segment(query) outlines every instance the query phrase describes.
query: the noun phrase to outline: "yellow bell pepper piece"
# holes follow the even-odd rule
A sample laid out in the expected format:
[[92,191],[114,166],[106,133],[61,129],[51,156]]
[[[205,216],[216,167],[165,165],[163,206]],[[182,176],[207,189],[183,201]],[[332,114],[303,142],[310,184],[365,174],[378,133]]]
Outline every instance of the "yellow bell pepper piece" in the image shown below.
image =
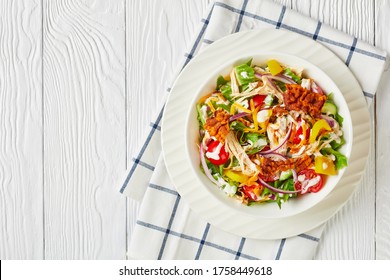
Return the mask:
[[320,174],[331,175],[336,175],[337,173],[334,162],[329,158],[325,156],[317,156],[315,159],[315,172]]
[[278,61],[274,60],[269,60],[267,63],[268,69],[273,76],[274,74],[274,76],[282,72],[283,70],[283,69],[279,63]]
[[242,183],[248,181],[249,177],[240,172],[236,172],[231,170],[226,170],[224,174],[230,179],[237,182]]
[[326,130],[326,131],[330,131],[332,130],[326,120],[322,119],[321,119],[314,123],[314,124],[312,128],[309,140],[309,143],[314,143],[316,140],[321,131]]
[[234,115],[236,110],[234,109],[236,108],[242,111],[247,113],[251,113],[251,111],[250,110],[245,108],[241,105],[236,102],[231,105],[230,114],[233,115]]

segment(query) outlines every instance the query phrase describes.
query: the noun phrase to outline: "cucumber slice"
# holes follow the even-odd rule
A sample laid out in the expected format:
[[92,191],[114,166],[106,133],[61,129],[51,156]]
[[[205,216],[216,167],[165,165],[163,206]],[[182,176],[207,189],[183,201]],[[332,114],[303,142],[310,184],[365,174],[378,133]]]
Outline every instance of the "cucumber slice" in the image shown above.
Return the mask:
[[330,102],[325,102],[322,108],[321,112],[329,115],[334,115],[335,117],[337,113],[337,109],[336,105]]
[[291,177],[292,175],[292,170],[290,169],[291,170],[283,171],[281,173],[279,179],[282,181],[287,179]]

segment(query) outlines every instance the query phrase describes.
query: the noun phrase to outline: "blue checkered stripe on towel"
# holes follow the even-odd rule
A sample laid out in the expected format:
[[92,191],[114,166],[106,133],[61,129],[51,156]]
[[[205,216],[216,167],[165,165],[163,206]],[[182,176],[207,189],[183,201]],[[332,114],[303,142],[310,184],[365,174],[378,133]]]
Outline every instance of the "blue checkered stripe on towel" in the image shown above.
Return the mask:
[[[258,259],[305,259],[313,257],[322,231],[323,226],[306,233],[290,238],[278,240],[257,240],[236,236],[218,229],[203,221],[190,210],[188,206],[181,198],[174,188],[170,180],[166,175],[164,161],[160,157],[144,197],[135,229],[128,250],[129,257],[133,259],[237,259],[245,259],[249,260]],[[154,212],[151,208],[155,208]]]
[[[294,249],[296,255],[286,254],[286,258],[312,258],[323,228],[292,238],[265,242],[256,240],[249,240],[228,235],[223,239],[215,235],[227,235],[200,221],[197,227],[193,226],[189,227],[190,232],[185,232],[186,226],[181,224],[176,213],[193,215],[184,203],[180,203],[180,198],[169,180],[165,169],[164,163],[160,156],[161,148],[160,138],[161,120],[163,112],[163,107],[151,124],[145,141],[139,152],[133,160],[133,164],[126,173],[121,186],[121,192],[131,197],[142,201],[140,214],[131,244],[132,251],[137,253],[133,258],[159,259],[164,258],[211,258],[280,259],[288,251],[289,246]],[[229,34],[249,29],[264,28],[286,29],[311,38],[323,44],[335,53],[351,70],[359,81],[367,100],[369,104],[373,100],[382,70],[386,61],[386,54],[368,44],[319,22],[304,16],[283,6],[267,0],[257,1],[242,0],[244,1],[225,0],[213,2],[202,21],[189,52],[184,54],[184,58],[181,69],[200,51],[215,41]],[[150,248],[154,248],[149,255],[142,255],[141,250],[137,250],[136,242],[143,243],[147,235],[149,240],[159,240],[159,243],[152,245],[145,243]],[[159,206],[158,212],[165,214],[150,218],[150,211],[145,210],[148,215],[143,215],[143,207],[151,207],[149,201],[161,197],[165,199],[154,202]],[[372,64],[377,71],[370,79],[364,78],[367,74],[361,63]],[[308,249],[303,251],[304,255],[299,254],[296,246],[303,246]],[[202,232],[194,232],[193,228],[202,229]],[[191,222],[198,222],[196,217],[192,217]],[[305,241],[304,245],[296,240]],[[258,250],[251,250],[247,248],[258,248]],[[181,245],[174,244],[175,241]]]

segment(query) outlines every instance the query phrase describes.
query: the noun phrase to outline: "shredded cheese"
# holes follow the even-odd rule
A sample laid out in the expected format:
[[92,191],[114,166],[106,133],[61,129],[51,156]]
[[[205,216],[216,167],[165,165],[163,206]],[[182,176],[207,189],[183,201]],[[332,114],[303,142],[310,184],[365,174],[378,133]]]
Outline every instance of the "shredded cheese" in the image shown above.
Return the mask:
[[230,114],[233,115],[234,115],[236,110],[234,109],[236,108],[242,111],[247,113],[251,113],[251,111],[250,110],[245,108],[241,105],[236,102],[234,103],[233,103],[230,110]]

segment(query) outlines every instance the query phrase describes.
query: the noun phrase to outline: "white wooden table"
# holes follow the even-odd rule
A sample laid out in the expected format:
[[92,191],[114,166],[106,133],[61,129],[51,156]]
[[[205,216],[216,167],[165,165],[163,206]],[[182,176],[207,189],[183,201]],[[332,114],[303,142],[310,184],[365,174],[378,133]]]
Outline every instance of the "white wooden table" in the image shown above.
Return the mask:
[[[127,246],[138,211],[138,204],[119,194],[119,186],[115,184],[122,175],[141,142],[151,117],[163,100],[163,89],[168,87],[204,12],[211,0],[68,0],[0,0],[0,259],[125,259]],[[390,259],[390,190],[389,186],[390,146],[390,71],[385,71],[375,102],[369,108],[372,119],[377,118],[368,166],[361,184],[347,205],[329,221],[315,259]],[[390,1],[382,0],[320,0],[278,0],[278,1],[390,52]]]

